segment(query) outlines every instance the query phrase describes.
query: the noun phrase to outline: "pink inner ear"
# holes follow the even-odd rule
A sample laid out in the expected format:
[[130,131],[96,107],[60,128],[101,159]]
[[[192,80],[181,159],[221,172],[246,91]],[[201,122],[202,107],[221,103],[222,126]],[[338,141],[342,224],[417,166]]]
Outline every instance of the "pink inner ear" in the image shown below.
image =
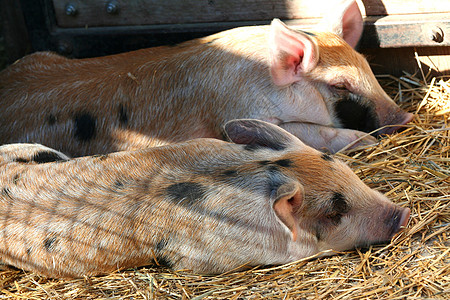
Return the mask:
[[286,194],[276,201],[273,208],[275,212],[282,222],[288,227],[292,234],[293,241],[296,241],[298,234],[297,225],[298,227],[298,221],[297,216],[298,210],[301,205],[303,197],[302,194],[302,188],[298,186],[285,186],[289,189],[295,188],[291,192]]
[[[286,67],[289,68],[292,66],[294,74],[297,76],[300,70],[299,69],[300,61],[299,57],[291,56],[289,57],[288,57],[286,61],[287,65]],[[304,54],[300,54],[298,55],[302,55]]]
[[281,86],[289,85],[301,79],[302,74],[308,72],[315,67],[317,60],[317,52],[316,47],[309,37],[302,33],[294,31],[285,26],[281,21],[276,19],[272,22],[271,29],[271,37],[270,42],[272,58],[271,63],[271,74],[275,84]]
[[289,203],[292,208],[292,210],[294,213],[298,210],[302,203],[302,199],[301,192],[299,191],[288,200]]

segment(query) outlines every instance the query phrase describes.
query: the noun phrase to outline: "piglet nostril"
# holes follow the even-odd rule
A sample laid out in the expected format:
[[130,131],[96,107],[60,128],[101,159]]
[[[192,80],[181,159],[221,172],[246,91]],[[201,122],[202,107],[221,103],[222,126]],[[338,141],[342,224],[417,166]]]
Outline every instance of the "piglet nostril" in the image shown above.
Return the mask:
[[409,220],[410,214],[410,209],[408,208],[401,208],[401,209],[398,213],[395,219],[397,220],[399,220],[394,223],[392,228],[391,235],[392,236],[399,232],[404,228],[407,226]]
[[401,214],[401,218],[399,224],[399,231],[403,228],[407,226],[410,216],[410,209],[408,208],[404,208]]
[[400,132],[406,128],[402,126],[407,124],[413,120],[414,116],[412,113],[408,113],[406,112],[397,120],[391,122],[392,126],[387,126],[380,130],[376,132],[376,135],[387,134],[392,134],[396,132]]
[[405,208],[397,207],[396,209],[390,210],[388,214],[388,218],[386,219],[386,223],[388,230],[388,236],[387,234],[388,239],[390,239],[396,234],[402,230],[407,224],[409,220],[410,214],[410,210],[409,208]]

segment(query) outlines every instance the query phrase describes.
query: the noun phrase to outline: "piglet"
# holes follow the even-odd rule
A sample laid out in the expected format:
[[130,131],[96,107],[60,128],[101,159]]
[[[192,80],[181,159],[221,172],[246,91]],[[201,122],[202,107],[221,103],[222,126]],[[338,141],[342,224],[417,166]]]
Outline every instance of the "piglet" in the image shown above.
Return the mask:
[[27,56],[0,73],[0,144],[19,143],[40,143],[72,156],[80,156],[138,149],[204,137],[223,138],[221,128],[229,120],[243,118],[255,118],[281,126],[314,148],[334,152],[361,139],[358,145],[375,143],[376,139],[364,132],[375,131],[374,135],[390,133],[412,120],[412,114],[404,112],[381,88],[364,57],[353,49],[361,36],[363,25],[361,14],[355,1],[345,0],[311,32],[296,30],[275,19],[270,26],[258,26],[237,28],[170,47],[157,47],[104,57],[84,59],[68,59],[50,52],[40,52]]
[[369,188],[340,160],[307,146],[294,136],[277,126],[263,121],[245,119],[229,121],[224,128],[224,134],[231,142],[212,139],[197,139],[181,143],[146,149],[71,159],[56,151],[39,145],[8,145],[0,147],[0,259],[11,265],[51,277],[72,277],[101,274],[124,268],[137,267],[154,263],[178,269],[190,269],[199,273],[220,273],[246,265],[285,264],[331,248],[338,251],[390,240],[408,222],[410,210],[394,204],[381,194]]

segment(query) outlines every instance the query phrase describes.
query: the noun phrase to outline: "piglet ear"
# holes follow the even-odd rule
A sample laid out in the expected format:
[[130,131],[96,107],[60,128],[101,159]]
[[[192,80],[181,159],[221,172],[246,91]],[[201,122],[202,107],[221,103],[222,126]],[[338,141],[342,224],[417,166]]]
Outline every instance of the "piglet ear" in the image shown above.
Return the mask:
[[355,0],[341,0],[336,3],[334,8],[330,9],[330,13],[324,16],[318,26],[318,30],[330,31],[342,37],[351,47],[355,48],[361,37],[363,30],[363,21],[361,12]]
[[317,64],[319,55],[317,46],[312,38],[308,34],[288,28],[287,26],[278,19],[274,19],[271,24],[270,37],[270,46],[271,58],[270,69],[273,81],[276,85],[281,86],[289,85],[301,79],[302,76],[312,70]]
[[298,234],[298,229],[299,223],[297,214],[300,207],[303,201],[303,187],[297,182],[291,182],[282,185],[277,189],[274,203],[273,208],[276,214],[280,220],[291,232],[293,241],[296,241]]
[[267,122],[254,119],[235,119],[237,120],[232,120],[226,123],[224,127],[224,132],[228,140],[237,144],[243,144],[247,145],[251,148],[269,148],[275,150],[284,150],[294,145],[303,145],[300,140],[285,130],[276,125]]

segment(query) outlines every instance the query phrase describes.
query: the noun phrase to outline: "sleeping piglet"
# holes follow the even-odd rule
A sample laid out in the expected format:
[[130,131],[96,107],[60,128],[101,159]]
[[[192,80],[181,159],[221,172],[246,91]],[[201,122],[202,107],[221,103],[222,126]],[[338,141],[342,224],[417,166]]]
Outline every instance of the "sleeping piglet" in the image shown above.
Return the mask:
[[260,265],[289,263],[327,249],[342,250],[388,241],[408,222],[410,210],[394,204],[381,194],[365,185],[342,161],[305,145],[296,137],[277,126],[266,122],[248,119],[229,121],[224,127],[224,134],[230,142],[213,139],[197,139],[181,143],[134,151],[129,151],[71,159],[55,150],[35,144],[8,145],[0,147],[0,259],[5,263],[51,277],[70,277],[101,274],[123,268],[143,266],[155,262],[177,269],[190,269],[199,273],[220,273],[245,265]]
[[376,139],[364,132],[377,131],[374,135],[390,133],[412,120],[413,115],[402,110],[382,89],[365,58],[354,50],[363,30],[363,20],[357,4],[352,0],[344,0],[316,27],[308,32],[294,29],[275,19],[270,26],[253,26],[236,28],[173,46],[151,48],[103,57],[83,59],[69,59],[50,52],[39,52],[27,56],[0,73],[0,144],[21,143],[39,143],[61,151],[73,157],[145,148],[202,137],[222,138],[221,129],[226,122],[233,119],[252,118],[270,122],[280,126],[301,139],[304,143],[317,149],[335,152],[359,140],[359,145],[376,143]]

